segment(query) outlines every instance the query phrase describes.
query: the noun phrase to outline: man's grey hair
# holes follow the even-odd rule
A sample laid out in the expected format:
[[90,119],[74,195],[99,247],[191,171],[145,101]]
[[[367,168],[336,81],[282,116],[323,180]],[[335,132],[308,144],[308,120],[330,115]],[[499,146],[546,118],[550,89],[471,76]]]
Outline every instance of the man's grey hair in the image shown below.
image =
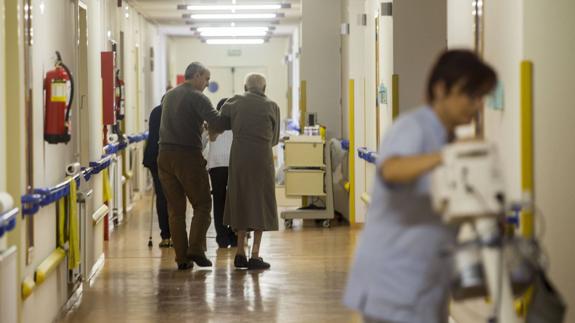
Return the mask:
[[198,62],[191,62],[193,63],[189,64],[185,71],[185,80],[190,80],[197,74],[203,74],[207,69],[204,65]]
[[266,79],[264,75],[259,73],[250,73],[246,76],[245,81],[245,87],[248,92],[262,92],[262,94],[265,90],[266,84]]

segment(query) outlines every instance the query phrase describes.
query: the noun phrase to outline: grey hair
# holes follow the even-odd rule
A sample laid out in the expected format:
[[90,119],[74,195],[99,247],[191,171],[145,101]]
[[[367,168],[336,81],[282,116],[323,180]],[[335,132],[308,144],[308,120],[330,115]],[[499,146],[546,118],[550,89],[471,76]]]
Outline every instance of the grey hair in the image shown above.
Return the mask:
[[188,65],[185,71],[185,80],[190,80],[197,74],[203,74],[207,69],[204,65],[198,62],[192,62],[192,63]]
[[247,91],[252,92],[262,92],[262,94],[265,90],[266,84],[266,79],[264,75],[259,73],[250,73],[246,76],[245,81],[245,87]]

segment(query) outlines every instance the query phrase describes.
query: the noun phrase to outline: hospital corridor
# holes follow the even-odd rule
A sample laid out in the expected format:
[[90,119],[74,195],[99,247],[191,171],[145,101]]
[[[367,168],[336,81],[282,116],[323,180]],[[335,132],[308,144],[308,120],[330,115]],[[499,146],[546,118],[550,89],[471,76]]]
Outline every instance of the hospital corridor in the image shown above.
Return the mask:
[[162,323],[166,322],[231,323],[575,323],[575,234],[575,172],[571,169],[575,156],[575,59],[575,0],[0,0],[0,323]]

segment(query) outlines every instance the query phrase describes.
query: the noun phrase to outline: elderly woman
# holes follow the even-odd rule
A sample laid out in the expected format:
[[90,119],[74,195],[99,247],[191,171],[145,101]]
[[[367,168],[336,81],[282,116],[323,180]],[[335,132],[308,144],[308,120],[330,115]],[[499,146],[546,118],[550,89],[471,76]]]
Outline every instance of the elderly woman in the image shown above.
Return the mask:
[[[280,114],[278,105],[265,96],[266,80],[262,74],[250,74],[246,77],[245,86],[245,93],[228,99],[221,109],[221,115],[229,118],[233,137],[230,157],[228,187],[224,216],[224,222],[237,232],[237,250],[234,262],[235,268],[260,269],[270,269],[270,264],[263,261],[259,254],[260,244],[263,231],[278,230],[277,207],[275,193],[275,174],[272,147],[278,144]],[[247,231],[254,231],[254,239],[249,262],[246,256],[244,246]]]

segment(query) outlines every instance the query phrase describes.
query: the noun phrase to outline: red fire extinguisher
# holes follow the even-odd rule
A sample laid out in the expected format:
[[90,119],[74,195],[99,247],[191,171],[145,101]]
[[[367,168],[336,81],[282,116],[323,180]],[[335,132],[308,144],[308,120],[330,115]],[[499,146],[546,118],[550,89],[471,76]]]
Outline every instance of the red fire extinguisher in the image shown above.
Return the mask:
[[[52,144],[63,143],[68,143],[70,140],[70,125],[69,121],[70,115],[70,109],[72,104],[74,92],[74,83],[72,75],[69,69],[62,61],[60,53],[56,51],[57,60],[54,69],[47,72],[44,80],[45,100],[45,115],[44,138],[47,142]],[[68,81],[70,84],[70,90],[68,93]]]
[[119,77],[120,70],[118,69],[116,72],[115,79],[116,91],[115,96],[116,102],[115,106],[116,110],[116,119],[118,120],[122,120],[124,119],[125,111],[125,84],[123,80]]

